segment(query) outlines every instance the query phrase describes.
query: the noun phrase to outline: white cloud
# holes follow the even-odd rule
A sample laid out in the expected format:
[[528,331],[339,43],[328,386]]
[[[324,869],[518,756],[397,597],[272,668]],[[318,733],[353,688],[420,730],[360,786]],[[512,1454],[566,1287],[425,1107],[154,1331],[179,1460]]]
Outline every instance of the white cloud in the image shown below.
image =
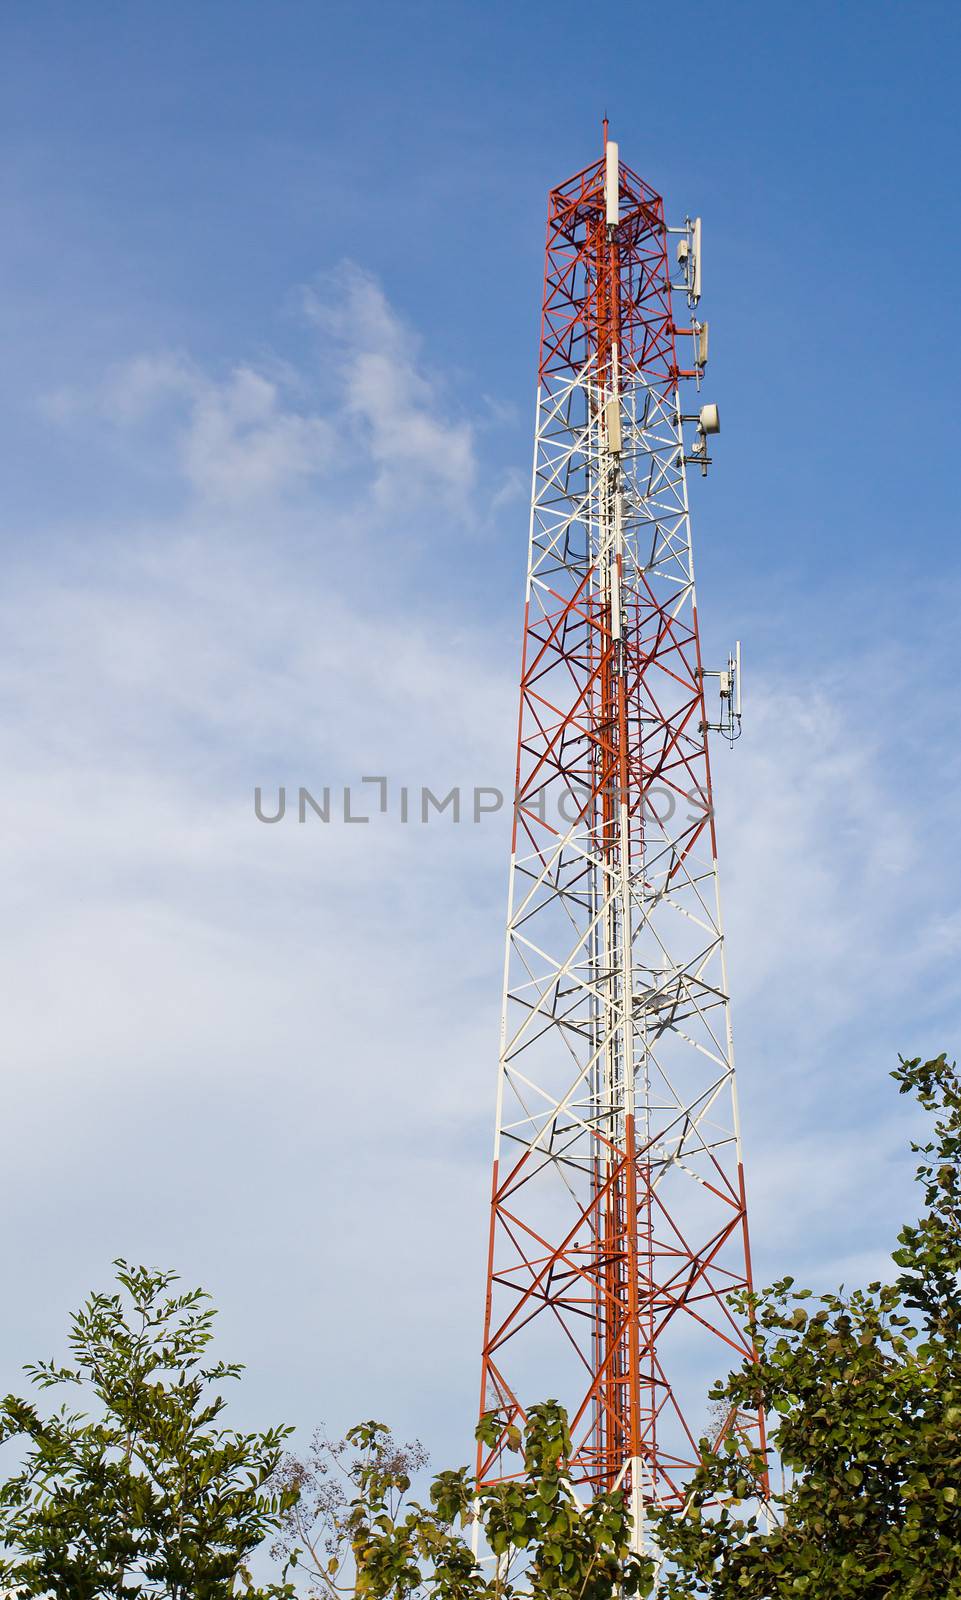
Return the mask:
[[495,490],[491,502],[491,515],[494,516],[512,506],[519,506],[524,502],[526,491],[526,481],[519,469],[510,468],[503,475],[499,487]]
[[320,330],[335,337],[341,349],[340,363],[347,413],[362,424],[375,470],[374,491],[383,508],[426,502],[433,495],[440,495],[443,509],[467,515],[476,479],[474,440],[475,424],[457,415],[451,399],[450,385],[420,364],[418,338],[390,306],[375,279],[349,262],[325,283],[305,293],[308,316]]
[[[330,473],[362,478],[361,501],[367,495],[366,510],[395,515],[431,507],[469,521],[477,475],[473,421],[457,413],[449,386],[420,362],[418,338],[390,306],[375,279],[347,263],[323,285],[303,292],[304,314],[324,340],[317,372],[268,372],[244,362],[219,379],[181,353],[166,351],[138,356],[110,371],[90,392],[65,387],[42,398],[41,408],[50,419],[68,427],[104,418],[120,430],[166,423],[180,473],[193,492],[204,500],[229,507],[275,495]],[[303,392],[332,386],[336,399],[321,413],[303,405]]]
[[42,407],[53,420],[74,425],[94,415],[124,430],[166,423],[177,466],[189,486],[202,500],[231,506],[277,494],[325,470],[331,459],[335,430],[330,419],[291,408],[276,380],[246,364],[235,367],[224,380],[215,380],[182,355],[167,353],[140,356],[111,370],[91,394],[65,389],[45,398]]
[[221,501],[260,496],[323,470],[331,458],[335,433],[328,420],[315,415],[303,415],[281,407],[276,383],[248,367],[238,367],[222,385],[200,385],[193,395],[191,421],[183,442],[183,460],[187,478],[200,494]]
[[876,981],[879,922],[895,915],[918,864],[919,842],[900,795],[886,770],[886,754],[857,700],[842,696],[831,683],[812,677],[803,696],[796,688],[773,682],[752,692],[745,722],[746,734],[730,757],[722,749],[714,765],[724,762],[722,840],[726,876],[735,872],[741,885],[731,943],[750,948],[742,1004],[785,974],[785,955],[807,1023],[821,1035],[850,1013],[851,994]]
[[[200,394],[214,387],[185,356],[170,352],[157,355],[143,355],[115,368],[105,376],[99,395],[100,409],[104,417],[118,426],[133,425],[144,422],[161,404],[180,397],[190,403]],[[75,395],[73,403],[75,410],[79,409],[83,398]]]
[[[360,501],[365,517],[398,518],[415,511],[469,523],[477,519],[477,422],[458,412],[450,387],[422,363],[417,336],[395,311],[372,276],[349,262],[301,295],[303,314],[321,337],[315,367],[294,371],[274,363],[270,372],[245,362],[218,379],[181,352],[162,350],[120,363],[89,390],[65,387],[41,398],[42,413],[65,427],[100,426],[105,419],[119,431],[150,430],[143,454],[154,464],[163,441],[185,485],[202,501],[231,510],[251,505],[261,513],[268,498],[329,478],[340,480],[345,505]],[[492,515],[516,495],[516,478],[508,473],[492,496]],[[318,391],[327,395],[322,412],[310,400]]]
[[[926,737],[934,753],[948,708],[945,695],[931,686],[929,663],[888,660],[907,702],[916,706],[910,734],[921,742],[922,756],[906,762],[901,728],[876,717],[875,666],[865,657],[839,675],[834,662],[810,676],[804,692],[771,678],[751,694],[741,744],[715,756],[724,883],[734,885],[729,934],[740,1007],[775,1008],[812,1055],[857,1015],[874,1016],[902,1003],[907,1026],[920,998],[931,1000],[933,980],[944,976],[959,933],[950,888],[955,872],[936,842],[950,824],[951,789],[928,783],[923,752]],[[941,996],[950,1004],[958,1002],[961,990],[956,979]]]

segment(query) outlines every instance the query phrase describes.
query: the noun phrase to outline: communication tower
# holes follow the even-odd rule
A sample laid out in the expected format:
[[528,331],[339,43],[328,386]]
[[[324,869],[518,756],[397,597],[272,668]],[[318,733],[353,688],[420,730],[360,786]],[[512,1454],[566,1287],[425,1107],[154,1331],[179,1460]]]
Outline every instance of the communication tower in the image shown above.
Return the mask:
[[[681,1507],[704,1434],[718,1442],[733,1428],[759,1437],[759,1416],[708,1417],[709,1382],[752,1353],[750,1334],[728,1306],[730,1293],[750,1287],[751,1265],[722,926],[708,740],[712,728],[733,741],[740,729],[740,648],[715,675],[701,664],[686,468],[707,473],[720,418],[713,403],[683,409],[681,383],[699,394],[708,355],[708,326],[700,318],[702,247],[699,218],[668,229],[661,197],[622,161],[604,123],[604,156],[550,192],[523,646],[480,1407],[504,1419],[497,1444],[479,1447],[478,1474],[486,1482],[519,1474],[507,1435],[532,1401],[554,1395],[567,1406],[573,1435],[572,1475],[585,1495],[622,1486],[631,1499],[637,1548],[644,1548],[645,1508],[652,1503]],[[719,708],[708,711],[708,682],[720,689]],[[675,323],[675,306],[685,306],[687,326]]]

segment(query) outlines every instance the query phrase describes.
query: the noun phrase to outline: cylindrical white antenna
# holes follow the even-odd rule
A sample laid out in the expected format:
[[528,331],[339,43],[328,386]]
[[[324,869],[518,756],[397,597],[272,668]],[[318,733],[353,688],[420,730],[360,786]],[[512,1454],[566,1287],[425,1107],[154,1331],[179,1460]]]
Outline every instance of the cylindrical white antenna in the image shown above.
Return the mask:
[[609,226],[617,226],[619,222],[619,148],[616,142],[608,141],[606,148],[605,194],[606,198],[606,221]]
[[694,220],[693,229],[693,254],[694,258],[693,271],[693,280],[691,290],[691,297],[694,302],[700,301],[701,293],[701,283],[702,235],[701,220],[699,216]]
[[736,717],[740,718],[741,714],[741,642],[737,640],[735,650],[736,705],[735,710]]

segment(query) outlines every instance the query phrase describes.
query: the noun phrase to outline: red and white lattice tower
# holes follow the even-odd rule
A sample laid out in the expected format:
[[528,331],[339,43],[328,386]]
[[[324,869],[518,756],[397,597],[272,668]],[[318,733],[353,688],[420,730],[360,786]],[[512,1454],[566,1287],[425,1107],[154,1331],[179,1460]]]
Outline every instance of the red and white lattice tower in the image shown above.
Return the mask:
[[[682,1505],[702,1435],[717,1440],[731,1427],[759,1434],[758,1417],[710,1418],[708,1384],[751,1352],[750,1336],[728,1306],[730,1293],[750,1286],[750,1258],[718,884],[705,694],[696,605],[685,461],[707,462],[707,435],[718,431],[715,407],[684,417],[678,381],[701,376],[707,328],[698,322],[700,225],[676,228],[680,283],[672,285],[662,198],[621,161],[605,126],[605,157],[550,192],[493,1176],[481,1409],[504,1417],[500,1443],[479,1449],[478,1472],[484,1482],[518,1475],[506,1435],[532,1401],[553,1396],[566,1404],[573,1430],[573,1476],[586,1493],[622,1486],[631,1497],[637,1546],[643,1547],[646,1504]],[[720,673],[722,731],[736,733],[733,671]],[[672,300],[681,293],[692,308],[690,327],[676,328]],[[684,423],[699,422],[686,457]]]

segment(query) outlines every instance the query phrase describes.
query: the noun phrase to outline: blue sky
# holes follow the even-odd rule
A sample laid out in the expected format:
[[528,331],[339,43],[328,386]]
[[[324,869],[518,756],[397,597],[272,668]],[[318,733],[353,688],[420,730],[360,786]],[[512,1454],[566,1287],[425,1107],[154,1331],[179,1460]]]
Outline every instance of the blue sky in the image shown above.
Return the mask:
[[960,1010],[956,648],[959,578],[955,419],[959,12],[953,5],[690,5],[680,8],[470,5],[40,4],[5,9],[0,70],[0,418],[4,437],[3,734],[7,952],[0,973],[6,1039],[4,1196],[8,1311],[0,1336],[2,1384],[55,1344],[68,1310],[120,1254],[178,1266],[223,1305],[225,1346],[251,1366],[237,1417],[333,1426],[381,1413],[452,1459],[468,1449],[475,1399],[506,867],[504,817],[477,827],[264,828],[253,819],[252,786],[340,784],[372,771],[431,786],[509,781],[546,190],[597,155],[605,109],[626,159],[666,196],[670,218],[703,215],[710,380],[724,422],[710,481],[694,486],[694,523],[706,654],[745,642],[745,738],[715,755],[721,848],[757,1271],[829,1282],[874,1274],[910,1197],[909,1116],[886,1075],[897,1053],[956,1048]]

